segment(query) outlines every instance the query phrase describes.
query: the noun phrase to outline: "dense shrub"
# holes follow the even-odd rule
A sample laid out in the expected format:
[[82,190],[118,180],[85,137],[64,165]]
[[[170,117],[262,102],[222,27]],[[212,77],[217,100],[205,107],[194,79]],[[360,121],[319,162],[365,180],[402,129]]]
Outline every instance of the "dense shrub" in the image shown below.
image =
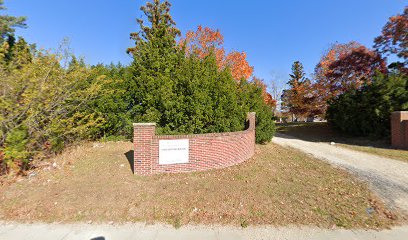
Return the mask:
[[[168,12],[170,5],[166,2],[155,1],[142,8],[152,26],[144,26],[143,21],[139,21],[142,32],[132,35],[136,41],[136,46],[128,51],[134,56],[131,66],[111,65],[107,66],[101,65],[90,67],[62,49],[57,53],[36,50],[34,45],[28,45],[22,38],[17,41],[11,35],[0,47],[0,175],[10,172],[10,170],[23,171],[30,167],[32,158],[40,159],[60,151],[68,144],[84,140],[130,139],[133,132],[132,122],[156,122],[160,134],[182,134],[239,131],[245,128],[247,112],[256,112],[257,116],[256,142],[261,143],[270,141],[274,132],[272,109],[264,101],[262,85],[244,80],[238,82],[233,79],[231,70],[227,68],[219,69],[217,63],[215,54],[210,54],[204,58],[200,58],[193,54],[186,55],[184,50],[175,43],[178,32]],[[158,19],[153,24],[151,19]]]
[[211,55],[203,59],[197,57],[193,55],[183,60],[181,66],[176,72],[174,82],[174,101],[178,103],[173,106],[173,114],[167,116],[166,125],[162,127],[161,132],[166,133],[192,133],[196,134],[201,133],[234,131],[242,130],[244,126],[245,117],[238,104],[237,99],[236,82],[234,81],[230,72],[226,70],[218,71],[215,55]]
[[238,86],[238,102],[242,110],[242,114],[249,112],[256,112],[256,143],[264,143],[269,142],[272,138],[275,132],[275,126],[273,118],[273,113],[268,105],[263,101],[262,93],[262,89],[257,84],[253,82],[249,82],[245,80],[241,80]]
[[327,115],[328,122],[336,129],[348,134],[358,136],[387,137],[390,133],[390,116],[393,111],[399,111],[408,110],[408,77],[401,74],[393,74],[388,75],[377,75],[373,80],[372,84],[365,86],[359,90],[349,91],[332,100],[329,104]]
[[29,46],[22,44],[19,49],[3,48],[3,52],[13,51],[13,59],[6,60],[0,55],[0,143],[1,160],[0,167],[3,173],[12,169],[18,170],[27,168],[29,159],[34,156],[39,157],[62,150],[65,144],[84,139],[93,139],[99,131],[99,127],[106,121],[90,108],[88,104],[101,95],[104,83],[100,78],[86,81],[92,71],[79,61],[72,61],[64,67],[63,63],[69,63],[70,57],[59,53],[53,54],[32,49],[28,51]]
[[105,120],[94,135],[93,138],[111,138],[120,137],[128,139],[132,138],[133,129],[132,120],[132,112],[134,100],[132,96],[133,87],[134,83],[131,78],[128,67],[117,64],[118,65],[111,64],[107,66],[100,64],[93,67],[87,81],[92,82],[98,79],[102,82],[101,89],[102,94],[88,103],[89,110],[96,113]]
[[[133,120],[137,122],[156,122],[158,134],[193,134],[219,132],[241,131],[245,128],[246,117],[248,112],[256,112],[257,116],[257,143],[270,142],[274,132],[274,126],[272,109],[264,101],[262,94],[262,88],[255,83],[244,80],[236,82],[233,78],[228,68],[219,71],[216,62],[215,54],[211,54],[203,59],[194,55],[182,56],[178,60],[178,67],[171,72],[162,74],[168,74],[172,77],[166,77],[165,87],[161,87],[159,73],[149,78],[147,74],[135,71],[135,67],[139,68],[139,62],[132,66],[134,80],[138,90],[134,91],[135,101],[133,113],[135,113]],[[146,69],[146,65],[142,69]]]
[[[118,65],[111,65],[107,66],[99,65],[94,67],[90,79],[97,78],[102,78],[105,84],[103,86],[104,94],[88,103],[95,112],[105,120],[100,127],[96,137],[110,138],[123,137],[130,139],[132,135],[132,122],[156,122],[158,134],[193,134],[219,132],[239,131],[244,129],[247,113],[252,111],[257,113],[257,143],[270,142],[274,132],[274,125],[272,113],[270,106],[266,105],[262,96],[262,88],[255,83],[244,80],[237,82],[232,78],[231,73],[227,68],[219,71],[213,53],[202,59],[194,55],[185,56],[179,52],[176,68],[169,72],[160,73],[156,72],[155,76],[150,77],[144,71],[150,67],[143,62],[137,61],[129,67],[125,67]],[[160,87],[161,76],[167,75],[165,87]],[[151,58],[151,51],[145,51],[144,59]]]

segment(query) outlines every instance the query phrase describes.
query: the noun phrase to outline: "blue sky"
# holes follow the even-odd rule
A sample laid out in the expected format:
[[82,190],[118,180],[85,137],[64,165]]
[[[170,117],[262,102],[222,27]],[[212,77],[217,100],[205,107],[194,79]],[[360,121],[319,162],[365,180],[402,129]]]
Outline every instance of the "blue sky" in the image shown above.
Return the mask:
[[[303,63],[307,73],[311,73],[323,52],[331,43],[355,40],[371,48],[374,37],[379,35],[388,18],[402,11],[407,2],[402,0],[284,0],[279,1],[267,0],[205,0],[200,1],[182,0],[171,0],[173,17],[177,23],[177,27],[184,33],[189,30],[194,30],[199,25],[220,29],[225,39],[226,50],[246,51],[249,61],[255,68],[255,75],[264,79],[267,84],[273,77],[285,83],[292,64],[296,59]],[[89,64],[118,62],[128,63],[132,60],[124,51],[133,44],[129,39],[129,33],[137,30],[136,18],[143,14],[138,9],[147,1],[133,0],[108,1],[104,0],[6,0],[5,3],[9,14],[28,17],[28,29],[18,30],[17,34],[23,36],[30,42],[47,49],[57,47],[66,36],[70,39],[71,47],[76,54],[84,57]]]

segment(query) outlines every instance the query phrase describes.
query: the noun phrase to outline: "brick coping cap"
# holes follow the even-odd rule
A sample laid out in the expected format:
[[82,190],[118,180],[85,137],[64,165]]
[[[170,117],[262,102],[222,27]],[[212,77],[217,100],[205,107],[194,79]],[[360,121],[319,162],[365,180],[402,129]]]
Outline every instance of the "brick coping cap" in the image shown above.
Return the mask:
[[156,126],[156,123],[133,123],[133,126]]

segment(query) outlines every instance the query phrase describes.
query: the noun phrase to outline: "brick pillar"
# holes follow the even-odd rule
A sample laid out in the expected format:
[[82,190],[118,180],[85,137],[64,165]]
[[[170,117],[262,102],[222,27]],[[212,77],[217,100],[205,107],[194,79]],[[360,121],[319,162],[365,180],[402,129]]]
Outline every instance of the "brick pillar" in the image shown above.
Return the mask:
[[404,141],[403,148],[408,150],[408,120],[403,120],[405,121],[402,121],[401,125],[402,133],[404,137]]
[[248,125],[248,130],[253,130],[255,129],[256,121],[256,113],[254,112],[249,112],[247,115],[247,119],[249,124]]
[[246,130],[251,132],[250,139],[251,139],[251,143],[248,147],[249,149],[250,156],[252,156],[256,153],[255,152],[256,136],[255,138],[256,130],[256,113],[254,112],[249,112],[247,115],[247,119],[249,124],[248,127],[248,129]]
[[408,129],[407,131],[408,123],[408,111],[400,111],[398,112],[393,112],[391,118],[391,138],[392,146],[396,148],[408,148]]
[[133,140],[134,146],[134,174],[139,175],[150,175],[152,170],[151,156],[152,140],[155,135],[155,123],[134,123],[134,136]]

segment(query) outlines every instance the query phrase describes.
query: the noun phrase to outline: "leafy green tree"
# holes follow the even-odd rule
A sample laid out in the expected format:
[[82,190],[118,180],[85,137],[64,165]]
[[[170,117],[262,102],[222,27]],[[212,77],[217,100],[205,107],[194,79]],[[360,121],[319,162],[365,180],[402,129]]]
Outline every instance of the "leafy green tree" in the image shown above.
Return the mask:
[[92,67],[91,73],[88,81],[92,82],[96,79],[104,83],[101,86],[101,90],[104,94],[101,94],[95,99],[88,103],[92,111],[96,112],[105,119],[104,124],[100,127],[99,132],[93,137],[97,138],[100,137],[104,138],[115,137],[120,137],[128,139],[131,139],[133,131],[132,118],[131,112],[133,104],[132,94],[134,82],[129,72],[129,68],[125,67],[120,64],[114,65],[115,64],[106,65],[99,64]]
[[274,118],[272,108],[267,104],[265,102],[262,95],[262,87],[255,82],[249,82],[245,80],[240,80],[238,87],[238,101],[242,111],[241,114],[245,114],[249,112],[256,112],[256,143],[263,143],[270,142],[275,132],[275,126],[273,118]]
[[239,85],[233,78],[229,68],[218,69],[215,53],[211,53],[203,58],[193,54],[186,56],[185,51],[176,45],[176,38],[180,33],[170,15],[170,4],[166,1],[153,0],[141,8],[149,22],[145,25],[143,19],[138,20],[141,32],[130,34],[137,44],[127,51],[135,58],[129,68],[121,65],[105,65],[88,66],[83,59],[79,59],[62,49],[55,53],[37,50],[35,45],[30,45],[22,38],[15,39],[12,27],[23,26],[23,18],[8,18],[8,27],[4,27],[7,37],[0,45],[0,174],[24,171],[31,167],[31,160],[38,160],[60,151],[68,144],[83,140],[93,140],[106,137],[117,136],[132,137],[132,122],[157,122],[159,133],[177,134],[182,133],[200,133],[236,131],[244,129],[247,112],[257,111],[257,125],[256,138],[258,143],[270,141],[274,131],[271,108],[264,102],[263,89],[258,83],[242,80]]

